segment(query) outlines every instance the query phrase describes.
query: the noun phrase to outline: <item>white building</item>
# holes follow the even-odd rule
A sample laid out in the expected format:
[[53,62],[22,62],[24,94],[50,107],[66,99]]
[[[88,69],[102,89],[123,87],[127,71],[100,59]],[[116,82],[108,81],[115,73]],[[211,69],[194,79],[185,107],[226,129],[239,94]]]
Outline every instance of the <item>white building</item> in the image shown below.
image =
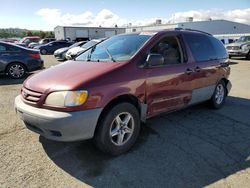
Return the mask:
[[154,30],[166,29],[177,28],[181,28],[198,30],[206,32],[211,34],[218,38],[222,39],[225,38],[238,38],[241,36],[250,35],[250,25],[224,20],[215,20],[199,21],[193,22],[193,18],[191,17],[187,19],[187,22],[170,24],[161,24],[161,20],[157,20],[155,24],[150,25],[146,26],[131,26],[127,28],[126,27],[126,32],[136,32]]
[[76,40],[85,40],[96,39],[100,38],[111,37],[111,36],[123,33],[125,33],[125,28],[111,27],[90,27],[72,26],[58,26],[54,28],[55,37],[57,40],[61,40],[69,38],[69,39],[73,41]]

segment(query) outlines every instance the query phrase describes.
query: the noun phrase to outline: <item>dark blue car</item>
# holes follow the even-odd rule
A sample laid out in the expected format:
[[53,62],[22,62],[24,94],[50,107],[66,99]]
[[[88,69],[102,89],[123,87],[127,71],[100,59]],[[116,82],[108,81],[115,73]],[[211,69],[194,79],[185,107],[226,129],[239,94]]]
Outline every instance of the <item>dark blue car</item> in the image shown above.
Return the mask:
[[66,41],[62,40],[63,41],[53,41],[49,43],[42,45],[40,45],[33,48],[36,49],[40,50],[40,53],[44,55],[48,54],[52,54],[58,49],[71,46],[74,43]]
[[0,73],[7,74],[12,78],[18,79],[19,78],[23,78],[27,72],[29,72],[37,70],[42,69],[44,64],[42,59],[41,59],[39,51],[26,48],[12,44],[7,43],[3,42],[0,42]]

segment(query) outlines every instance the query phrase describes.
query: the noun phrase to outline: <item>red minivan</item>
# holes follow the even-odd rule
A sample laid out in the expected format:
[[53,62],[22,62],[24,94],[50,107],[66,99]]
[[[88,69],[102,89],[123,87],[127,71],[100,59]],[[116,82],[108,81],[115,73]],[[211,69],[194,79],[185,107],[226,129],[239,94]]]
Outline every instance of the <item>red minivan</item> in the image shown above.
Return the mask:
[[123,153],[129,150],[135,142],[139,134],[141,123],[154,116],[184,108],[188,106],[206,101],[214,108],[218,109],[223,105],[226,97],[231,88],[231,84],[228,78],[230,71],[227,52],[221,42],[209,34],[199,31],[180,29],[164,30],[164,31],[132,33],[114,36],[84,52],[75,59],[40,72],[28,78],[24,83],[20,95],[15,98],[15,108],[28,129],[32,130],[49,139],[60,141],[74,141],[93,138],[98,148],[105,152],[115,155]]

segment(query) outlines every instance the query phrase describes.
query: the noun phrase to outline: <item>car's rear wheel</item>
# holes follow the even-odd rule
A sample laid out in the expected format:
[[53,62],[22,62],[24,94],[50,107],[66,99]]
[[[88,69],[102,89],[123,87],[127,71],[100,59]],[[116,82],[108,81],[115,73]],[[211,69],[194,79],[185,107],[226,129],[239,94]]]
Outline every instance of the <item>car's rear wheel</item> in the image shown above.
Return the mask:
[[111,108],[100,120],[95,134],[94,140],[97,147],[104,152],[113,155],[118,155],[123,153],[129,150],[134,144],[139,134],[140,128],[140,122],[139,113],[136,107],[129,103],[120,103]]
[[10,77],[15,79],[19,79],[24,77],[26,73],[26,68],[23,64],[19,63],[11,63],[7,68],[6,73],[7,71],[7,73]]
[[41,49],[40,52],[42,55],[46,55],[48,53],[46,49]]
[[211,107],[215,109],[218,109],[222,107],[225,101],[226,95],[227,97],[227,92],[225,82],[221,80],[216,86],[212,97],[210,100]]

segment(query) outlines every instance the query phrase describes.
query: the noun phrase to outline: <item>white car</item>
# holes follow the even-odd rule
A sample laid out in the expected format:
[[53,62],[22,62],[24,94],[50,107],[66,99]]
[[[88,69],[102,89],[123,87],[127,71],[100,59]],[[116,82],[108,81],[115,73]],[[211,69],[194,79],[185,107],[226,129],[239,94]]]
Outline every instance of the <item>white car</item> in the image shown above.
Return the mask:
[[105,39],[103,38],[101,39],[94,39],[86,43],[81,46],[79,46],[72,48],[67,51],[65,55],[66,59],[70,60],[71,59],[75,58],[77,56],[82,52],[97,44],[98,43],[99,43],[105,40],[106,38]]

